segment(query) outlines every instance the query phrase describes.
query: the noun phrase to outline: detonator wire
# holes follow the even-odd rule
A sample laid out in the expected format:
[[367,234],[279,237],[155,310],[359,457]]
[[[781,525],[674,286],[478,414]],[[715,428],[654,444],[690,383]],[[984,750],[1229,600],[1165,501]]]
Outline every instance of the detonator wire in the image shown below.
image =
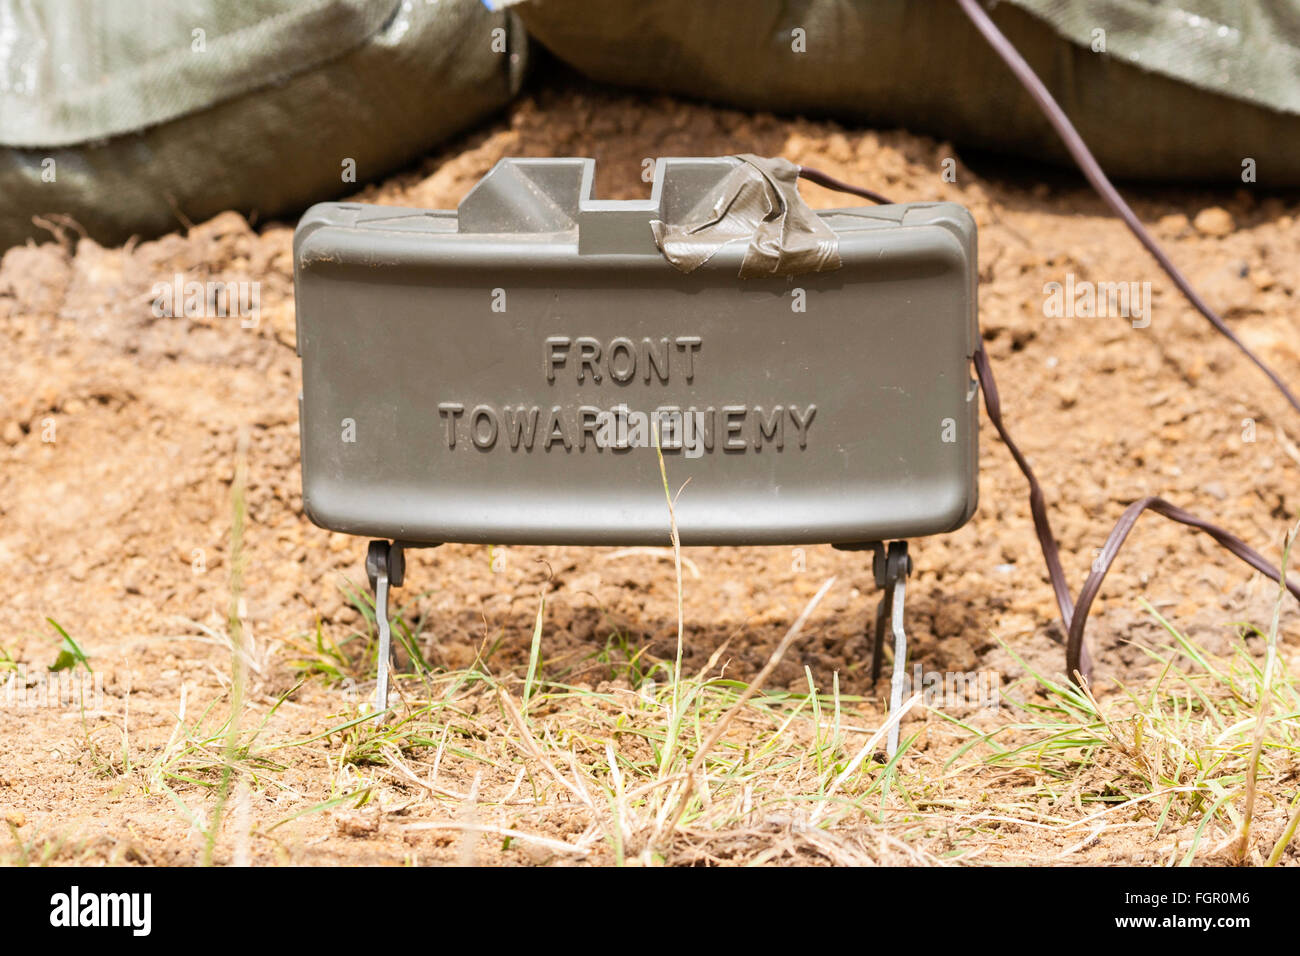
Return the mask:
[[[991,365],[981,342],[972,357],[988,417],[1029,485],[1031,515],[1057,603],[1065,635],[1067,677],[1079,683],[1091,677],[1092,665],[1085,638],[1085,628],[1091,606],[1127,537],[1143,513],[1150,511],[1206,534],[1245,563],[1281,585],[1300,601],[1300,585],[1288,578],[1284,583],[1280,571],[1238,536],[1157,496],[1146,496],[1129,504],[1110,532],[1075,603],[1061,563],[1059,547],[1049,522],[1043,491],[1029,463],[1010,434],[1002,418],[1001,402]],[[1263,372],[1296,410],[1300,411],[1300,402],[1278,375],[1236,335],[1198,293],[1115,188],[1059,104],[1010,41],[975,0],[956,0],[986,41],[1014,73],[1053,126],[1088,182],[1158,263],[1189,303]],[[817,169],[800,166],[800,177],[829,189],[859,196],[881,205],[892,201],[878,192],[841,181]]]

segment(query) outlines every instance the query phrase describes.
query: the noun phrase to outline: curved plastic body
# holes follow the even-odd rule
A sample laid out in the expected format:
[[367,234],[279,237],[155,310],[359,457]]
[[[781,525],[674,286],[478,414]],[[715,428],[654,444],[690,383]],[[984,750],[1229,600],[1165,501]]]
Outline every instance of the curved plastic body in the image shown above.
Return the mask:
[[685,545],[841,543],[907,538],[955,530],[976,506],[977,405],[968,365],[977,342],[975,225],[964,207],[941,202],[820,212],[838,237],[841,269],[789,278],[737,279],[743,244],[728,244],[693,274],[678,273],[657,251],[648,222],[698,199],[734,159],[660,160],[651,200],[624,202],[590,200],[591,160],[507,160],[498,165],[453,212],[325,203],[306,212],[294,237],[298,346],[303,368],[301,427],[304,506],[312,520],[329,530],[408,541],[561,544],[668,544],[669,521],[655,444],[656,431],[673,493],[679,530]]

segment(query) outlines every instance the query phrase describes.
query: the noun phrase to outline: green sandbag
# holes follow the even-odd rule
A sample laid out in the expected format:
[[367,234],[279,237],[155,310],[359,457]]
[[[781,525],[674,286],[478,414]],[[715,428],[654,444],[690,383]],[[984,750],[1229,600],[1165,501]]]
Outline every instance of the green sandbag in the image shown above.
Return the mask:
[[148,0],[116,5],[87,0],[37,6],[23,0],[0,0],[0,250],[32,236],[50,236],[32,223],[33,217],[68,216],[101,243],[118,243],[133,235],[149,237],[230,208],[266,219],[345,193],[399,166],[507,104],[520,87],[526,60],[526,36],[512,13],[491,11],[479,0],[440,0],[435,4],[397,0]]
[[[577,0],[528,0],[515,6],[533,38],[584,74],[604,82],[695,96],[748,109],[827,116],[885,127],[900,126],[964,144],[1068,163],[1064,148],[1034,103],[953,2],[946,0],[660,0],[608,0],[596,6]],[[1284,0],[1003,0],[990,13],[1058,99],[1108,172],[1119,177],[1158,180],[1206,180],[1239,185],[1252,167],[1260,183],[1275,187],[1300,185],[1300,9]]]

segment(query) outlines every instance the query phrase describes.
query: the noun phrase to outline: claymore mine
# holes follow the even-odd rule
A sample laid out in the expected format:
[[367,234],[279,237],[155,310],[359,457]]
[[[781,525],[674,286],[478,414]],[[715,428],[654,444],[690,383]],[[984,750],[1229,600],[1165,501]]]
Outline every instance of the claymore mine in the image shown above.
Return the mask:
[[403,548],[462,542],[503,544],[668,545],[671,531],[657,458],[660,450],[672,484],[691,482],[675,506],[681,545],[788,545],[822,543],[873,553],[876,582],[885,591],[875,621],[873,676],[879,673],[888,621],[895,641],[894,707],[906,652],[902,613],[908,538],[953,531],[969,520],[976,506],[978,392],[969,370],[977,346],[976,226],[965,208],[943,201],[811,211],[797,195],[798,168],[784,161],[734,156],[660,159],[648,200],[592,199],[592,159],[502,159],[452,211],[326,202],[303,215],[294,241],[304,509],[323,528],[373,538],[366,563],[380,631],[378,709],[386,706],[389,655],[388,592],[403,583]]

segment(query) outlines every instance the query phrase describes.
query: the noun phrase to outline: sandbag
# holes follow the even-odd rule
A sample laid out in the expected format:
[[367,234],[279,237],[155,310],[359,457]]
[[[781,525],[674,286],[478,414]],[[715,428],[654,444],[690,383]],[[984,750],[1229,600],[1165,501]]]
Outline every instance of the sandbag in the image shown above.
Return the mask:
[[526,36],[511,12],[494,12],[478,0],[440,0],[435,4],[397,0],[138,0],[124,5],[89,0],[43,5],[20,0],[0,0],[0,250],[31,236],[50,236],[32,223],[34,217],[67,216],[101,243],[119,243],[132,235],[149,237],[231,208],[262,220],[343,194],[400,166],[505,105],[519,89],[526,64]]
[[[736,2],[611,0],[595,5],[576,0],[526,0],[515,6],[533,38],[580,72],[598,81],[692,96],[747,109],[814,115],[923,132],[954,142],[1068,164],[1068,156],[1041,113],[954,3],[944,0],[759,0]],[[1284,0],[1003,0],[989,12],[1060,101],[1109,174],[1149,180],[1199,180],[1239,185],[1252,177],[1270,187],[1300,185],[1300,10]]]

